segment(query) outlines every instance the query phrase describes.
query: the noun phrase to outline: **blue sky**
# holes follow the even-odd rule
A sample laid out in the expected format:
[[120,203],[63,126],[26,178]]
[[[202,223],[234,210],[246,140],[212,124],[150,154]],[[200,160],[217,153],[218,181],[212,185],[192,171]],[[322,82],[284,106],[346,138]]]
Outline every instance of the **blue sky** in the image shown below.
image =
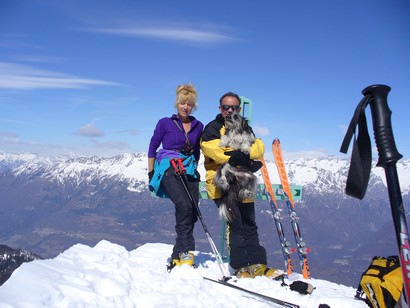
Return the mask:
[[[393,87],[388,99],[397,147],[406,160],[410,158],[409,118],[410,107],[410,3],[406,0],[341,0],[283,1],[269,0],[249,1],[183,0],[173,1],[19,0],[0,0],[0,151],[110,156],[121,153],[146,151],[157,119],[174,114],[175,88],[182,83],[193,83],[199,92],[199,110],[193,115],[206,124],[218,114],[218,99],[224,92],[233,91],[253,101],[252,127],[267,145],[267,153],[273,138],[279,138],[289,158],[320,155],[337,155],[347,126],[362,95],[362,89],[373,84],[382,83]],[[372,123],[369,110],[367,122]]]

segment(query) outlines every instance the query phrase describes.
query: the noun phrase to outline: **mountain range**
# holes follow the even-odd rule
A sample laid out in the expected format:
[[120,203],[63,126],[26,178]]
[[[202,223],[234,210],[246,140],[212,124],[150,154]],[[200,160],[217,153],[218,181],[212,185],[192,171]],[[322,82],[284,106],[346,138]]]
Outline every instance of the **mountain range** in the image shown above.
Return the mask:
[[[0,152],[0,244],[29,251],[43,258],[53,258],[76,243],[94,245],[103,239],[122,245],[130,251],[148,242],[173,244],[175,236],[174,226],[175,222],[173,204],[167,199],[160,199],[151,195],[147,188],[147,153],[124,154],[108,158],[96,157],[39,156],[31,153],[12,154]],[[296,203],[300,229],[307,246],[311,249],[308,258],[312,277],[352,286],[356,286],[363,272],[373,256],[398,254],[397,247],[383,168],[373,166],[367,193],[363,200],[358,200],[345,195],[344,190],[350,163],[348,159],[336,157],[290,160],[285,161],[290,184],[303,186],[302,199]],[[283,260],[268,201],[256,200],[257,217],[261,243],[267,248],[269,264],[276,267],[283,267]],[[200,207],[205,222],[222,254],[227,254],[221,244],[221,225],[214,202],[201,198]],[[408,204],[410,199],[410,160],[400,160],[397,165],[404,205]],[[197,248],[202,251],[211,251],[207,238],[199,222],[195,229]],[[294,247],[293,236],[285,204],[279,201],[282,208],[283,224],[286,237]],[[275,163],[268,160],[267,164],[272,183],[279,183]],[[300,272],[297,255],[292,256],[295,271]],[[203,179],[205,172],[201,161],[198,168]],[[262,177],[258,171],[257,177],[262,183]]]

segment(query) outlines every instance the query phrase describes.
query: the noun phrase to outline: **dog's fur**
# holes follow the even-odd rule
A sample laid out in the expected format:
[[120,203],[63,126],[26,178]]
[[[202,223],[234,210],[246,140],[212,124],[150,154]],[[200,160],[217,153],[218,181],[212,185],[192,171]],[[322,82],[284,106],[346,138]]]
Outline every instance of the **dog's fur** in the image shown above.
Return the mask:
[[[236,168],[228,163],[224,163],[218,167],[214,180],[214,183],[221,192],[222,196],[217,202],[219,209],[219,214],[224,220],[231,221],[235,218],[238,210],[237,203],[242,201],[247,198],[254,198],[256,193],[257,185],[257,178],[248,168]],[[225,135],[221,136],[220,146],[231,148],[235,150],[240,150],[246,154],[250,154],[250,148],[255,139],[255,136],[248,124],[247,120],[238,114],[234,114],[225,119]]]

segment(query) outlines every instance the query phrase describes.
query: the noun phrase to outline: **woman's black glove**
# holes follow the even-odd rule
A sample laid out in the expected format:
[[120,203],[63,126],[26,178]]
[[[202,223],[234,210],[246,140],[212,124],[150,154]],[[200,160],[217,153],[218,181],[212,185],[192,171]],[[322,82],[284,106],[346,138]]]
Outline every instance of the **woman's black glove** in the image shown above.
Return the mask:
[[250,164],[251,164],[250,155],[238,150],[233,150],[235,151],[224,152],[224,154],[230,156],[228,162],[231,166],[238,167],[236,166],[241,166],[249,168]]
[[149,183],[152,179],[154,174],[154,170],[153,170],[149,172],[148,173]]
[[149,177],[148,187],[151,192],[155,191],[154,190],[154,189],[149,183],[150,183],[152,179],[154,174],[154,170],[150,170],[152,171],[148,172],[148,179]]

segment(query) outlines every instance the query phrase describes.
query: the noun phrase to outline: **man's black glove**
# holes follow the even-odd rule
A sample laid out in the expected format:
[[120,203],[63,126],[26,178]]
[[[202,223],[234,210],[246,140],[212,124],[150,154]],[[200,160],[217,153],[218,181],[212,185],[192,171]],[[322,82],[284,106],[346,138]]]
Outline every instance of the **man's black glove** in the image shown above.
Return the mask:
[[235,167],[240,166],[244,167],[249,168],[251,162],[249,154],[243,153],[244,152],[237,150],[233,150],[235,151],[224,152],[224,154],[230,156],[228,162],[230,165]]
[[236,150],[232,151],[224,152],[225,155],[230,156],[231,156],[228,162],[231,166],[242,166],[248,168],[252,173],[256,172],[261,168],[263,164],[260,161],[256,160],[251,160],[249,154],[246,154],[238,150]]
[[251,162],[250,171],[253,173],[257,172],[263,165],[264,164],[260,161],[258,160],[254,160],[252,161]]
[[149,172],[148,171],[149,183],[152,179],[154,174],[154,170],[153,170]]

